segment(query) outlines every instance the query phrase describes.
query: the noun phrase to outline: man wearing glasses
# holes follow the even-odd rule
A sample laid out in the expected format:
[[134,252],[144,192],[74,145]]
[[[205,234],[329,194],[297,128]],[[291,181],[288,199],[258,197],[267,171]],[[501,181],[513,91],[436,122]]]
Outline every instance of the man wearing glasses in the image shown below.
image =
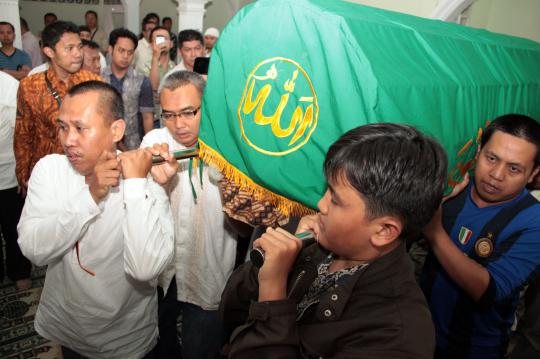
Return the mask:
[[[175,256],[173,261],[160,277],[159,284],[164,289],[164,298],[160,301],[159,316],[160,341],[157,348],[158,357],[207,358],[217,357],[225,338],[224,331],[217,312],[224,286],[234,267],[236,251],[236,241],[230,228],[226,226],[218,187],[219,173],[205,166],[197,159],[190,159],[179,162],[179,172],[165,185],[169,194],[175,227]],[[173,151],[180,150],[197,146],[201,109],[201,101],[205,83],[201,75],[187,71],[177,71],[164,78],[159,88],[159,96],[162,109],[161,118],[165,127],[151,131],[144,137],[141,147],[152,146],[156,143],[167,143]],[[177,339],[176,330],[177,326],[176,319],[182,312],[182,348]]]

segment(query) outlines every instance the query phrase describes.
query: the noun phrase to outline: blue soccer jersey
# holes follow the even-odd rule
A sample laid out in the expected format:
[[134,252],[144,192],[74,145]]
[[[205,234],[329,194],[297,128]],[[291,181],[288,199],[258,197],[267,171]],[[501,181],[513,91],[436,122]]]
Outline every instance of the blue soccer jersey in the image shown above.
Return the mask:
[[[510,328],[513,323],[519,292],[540,265],[540,205],[525,189],[511,202],[480,208],[471,199],[472,181],[462,195],[444,205],[443,210],[443,220],[446,230],[454,244],[463,252],[486,268],[490,276],[490,284],[480,301],[474,302],[444,271],[433,254],[429,253],[422,275],[422,286],[431,310],[436,330],[437,346],[450,357],[459,358],[503,358],[506,349]],[[509,221],[506,225],[500,223],[503,216]]]

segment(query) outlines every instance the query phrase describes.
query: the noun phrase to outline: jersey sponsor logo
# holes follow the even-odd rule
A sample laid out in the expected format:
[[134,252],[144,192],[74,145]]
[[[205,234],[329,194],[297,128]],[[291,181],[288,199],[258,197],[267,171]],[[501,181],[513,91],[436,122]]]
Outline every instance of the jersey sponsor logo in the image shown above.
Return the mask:
[[482,258],[486,258],[490,256],[493,251],[493,242],[488,238],[480,238],[475,244],[475,251],[478,256]]
[[462,226],[459,233],[459,241],[462,245],[466,245],[469,241],[472,236],[472,231],[467,228],[463,226]]

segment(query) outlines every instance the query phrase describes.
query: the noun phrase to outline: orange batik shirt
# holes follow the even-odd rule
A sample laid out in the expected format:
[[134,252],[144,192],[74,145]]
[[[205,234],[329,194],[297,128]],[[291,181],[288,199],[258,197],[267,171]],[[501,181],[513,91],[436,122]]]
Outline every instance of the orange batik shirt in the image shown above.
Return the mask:
[[18,92],[17,113],[14,140],[14,149],[16,161],[16,176],[20,185],[26,185],[30,176],[31,171],[39,159],[49,154],[63,152],[62,147],[58,139],[58,130],[56,124],[59,109],[59,105],[46,84],[45,75],[49,79],[51,86],[63,100],[69,88],[79,83],[91,80],[102,80],[101,77],[85,70],[81,70],[70,76],[67,84],[59,80],[54,70],[49,70],[24,78],[20,83]]

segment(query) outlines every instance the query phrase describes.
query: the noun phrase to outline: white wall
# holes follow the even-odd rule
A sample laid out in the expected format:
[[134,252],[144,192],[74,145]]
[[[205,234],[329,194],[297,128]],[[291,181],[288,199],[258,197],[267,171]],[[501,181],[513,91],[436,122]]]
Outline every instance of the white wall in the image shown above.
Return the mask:
[[60,20],[71,21],[78,25],[84,25],[85,23],[84,14],[89,10],[95,10],[100,20],[103,18],[101,5],[89,5],[65,3],[55,3],[36,1],[19,0],[19,4],[21,17],[25,18],[32,32],[36,35],[44,28],[43,20],[43,16],[45,13],[52,12],[56,14]]
[[527,38],[535,41],[540,42],[540,0],[479,0],[473,4],[468,12],[468,20],[467,25],[472,27],[483,28],[496,32]]
[[140,19],[139,24],[141,24],[143,19],[146,14],[152,12],[156,13],[160,16],[160,20],[164,17],[171,17],[173,21],[172,28],[173,30],[178,28],[177,21],[177,3],[173,0],[142,0],[140,7]]
[[357,3],[383,9],[405,13],[417,16],[430,17],[431,14],[440,1],[441,0],[346,0],[349,2]]
[[[494,32],[502,33],[531,39],[540,42],[540,0],[475,0],[471,6],[465,13],[466,17],[464,25],[473,27],[487,29]],[[347,0],[347,1],[409,14],[429,18],[436,7],[442,0]]]
[[[476,0],[466,13],[466,25],[471,27],[484,28],[493,31],[528,38],[540,42],[540,0]],[[85,5],[36,1],[20,0],[21,16],[26,18],[33,33],[37,34],[43,28],[43,15],[47,12],[55,12],[62,19],[72,21],[79,25],[84,24],[84,13],[90,9],[95,10],[102,20],[102,5]],[[348,1],[429,18],[435,8],[442,0],[348,0]],[[207,10],[204,19],[204,29],[211,27],[216,27],[221,31],[234,15],[236,6],[243,6],[254,1],[252,0],[213,0],[205,6]],[[156,12],[161,17],[168,16],[173,18],[173,29],[177,29],[176,16],[176,0],[141,0],[140,22],[147,12]]]

